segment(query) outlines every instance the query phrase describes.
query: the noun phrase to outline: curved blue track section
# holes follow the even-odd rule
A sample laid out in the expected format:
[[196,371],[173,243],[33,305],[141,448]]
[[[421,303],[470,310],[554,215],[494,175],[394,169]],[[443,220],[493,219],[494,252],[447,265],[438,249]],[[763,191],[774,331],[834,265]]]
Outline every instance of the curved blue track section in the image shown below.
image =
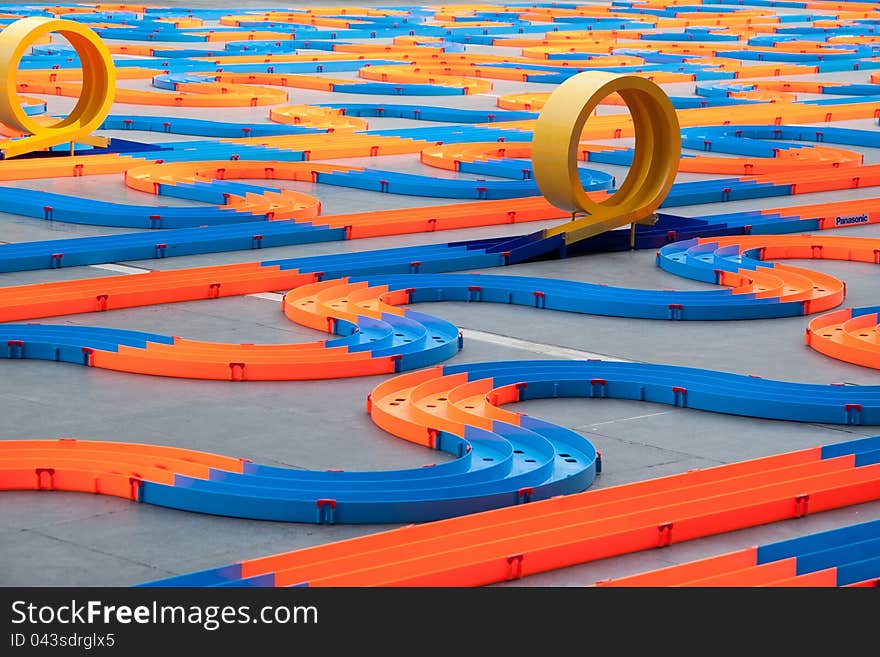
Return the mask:
[[521,389],[521,400],[552,397],[579,397],[623,399],[659,403],[674,406],[750,417],[807,422],[824,422],[836,424],[880,424],[880,386],[848,386],[793,383],[700,369],[665,365],[595,361],[513,361],[444,366],[443,374],[467,373],[469,380],[492,378],[497,387],[526,381],[527,386]]

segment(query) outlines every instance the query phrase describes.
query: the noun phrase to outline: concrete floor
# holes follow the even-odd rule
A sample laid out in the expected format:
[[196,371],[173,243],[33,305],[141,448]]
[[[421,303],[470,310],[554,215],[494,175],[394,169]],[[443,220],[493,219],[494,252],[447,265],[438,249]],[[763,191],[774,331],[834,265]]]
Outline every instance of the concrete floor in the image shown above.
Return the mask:
[[[392,437],[374,426],[362,409],[365,396],[383,376],[323,382],[274,382],[241,384],[156,378],[46,362],[0,360],[0,439],[75,437],[173,445],[299,468],[381,469],[411,467],[437,460],[438,454]],[[382,530],[388,526],[327,526],[242,520],[182,512],[110,498],[71,493],[6,492],[0,498],[0,586],[125,585]],[[878,372],[829,360],[802,344],[807,318],[734,322],[669,322],[609,318],[487,304],[421,304],[418,309],[448,319],[467,331],[466,346],[450,363],[561,356],[573,350],[629,360],[686,365],[794,381],[880,384]],[[605,469],[594,486],[608,486],[879,433],[877,427],[841,427],[758,420],[636,402],[605,400],[543,400],[523,403],[516,408],[570,427],[590,437],[603,452]],[[226,342],[292,342],[316,339],[317,333],[288,322],[277,303],[249,296],[45,319],[39,321],[114,326]],[[880,518],[878,502],[533,576],[514,583],[518,586],[575,586],[841,525]],[[691,289],[710,287],[670,275],[655,267],[653,251],[593,255],[510,267],[502,273],[599,282],[622,286]],[[552,223],[540,223],[269,249],[259,252],[261,260],[309,254],[345,252],[527,232]],[[133,192],[116,175],[4,183],[146,205],[186,203]],[[443,201],[301,184],[295,188],[318,195],[327,214],[437,204]],[[48,222],[0,213],[0,241],[15,242],[127,231]],[[847,306],[878,304],[877,267],[859,263],[811,262],[808,266],[837,275],[848,282]],[[693,215],[880,195],[875,189],[859,190],[673,209],[676,213]],[[98,266],[0,274],[0,286],[111,275],[118,273]],[[141,268],[171,269],[255,260],[253,251],[120,263]],[[399,102],[478,108],[494,108],[494,96],[403,98]],[[187,110],[187,116],[265,123],[266,108],[235,110]],[[435,175],[413,155],[371,159],[371,166]],[[291,102],[370,102],[370,97],[291,90]],[[494,95],[524,90],[548,91],[547,85],[498,83]],[[165,114],[169,108],[116,105],[113,113]],[[416,123],[393,119],[370,119],[372,128],[407,127]],[[880,225],[846,229],[841,234],[880,237]],[[830,79],[866,82],[868,73],[826,76]],[[50,112],[69,110],[67,100],[51,98]],[[667,85],[670,94],[690,93],[689,85]],[[154,135],[125,132],[127,137],[151,141]],[[873,120],[847,123],[876,130]],[[217,6],[213,3],[186,0],[186,6]],[[877,153],[864,148],[869,161],[877,161]],[[272,2],[247,3],[243,6],[271,6]]]

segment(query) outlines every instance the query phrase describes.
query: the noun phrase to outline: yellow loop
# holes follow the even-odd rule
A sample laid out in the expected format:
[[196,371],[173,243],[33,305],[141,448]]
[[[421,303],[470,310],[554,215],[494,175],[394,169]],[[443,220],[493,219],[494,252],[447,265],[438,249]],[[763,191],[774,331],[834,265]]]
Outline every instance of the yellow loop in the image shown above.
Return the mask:
[[[90,136],[101,124],[109,112],[115,95],[115,69],[109,49],[95,32],[85,25],[72,21],[57,19],[32,17],[15,21],[0,32],[0,121],[10,127],[33,136],[11,141],[0,142],[0,149],[7,158],[69,142],[82,141],[94,143]],[[66,118],[50,126],[43,125],[26,114],[18,98],[16,77],[21,58],[31,44],[48,33],[57,33],[66,38],[78,54],[82,68],[82,92],[74,108]]]
[[[571,243],[613,228],[645,220],[653,214],[668,194],[677,172],[681,150],[679,124],[673,105],[663,90],[656,84],[642,77],[601,72],[584,72],[570,78],[557,87],[547,100],[536,122],[532,150],[533,173],[542,194],[555,206],[573,212],[585,212],[589,216],[546,231],[547,236],[565,233],[567,242]],[[581,133],[588,118],[602,100],[614,92],[618,93],[630,110],[635,134],[635,145],[632,164],[624,182],[613,195],[601,202],[591,200],[583,188],[578,174],[577,157]]]

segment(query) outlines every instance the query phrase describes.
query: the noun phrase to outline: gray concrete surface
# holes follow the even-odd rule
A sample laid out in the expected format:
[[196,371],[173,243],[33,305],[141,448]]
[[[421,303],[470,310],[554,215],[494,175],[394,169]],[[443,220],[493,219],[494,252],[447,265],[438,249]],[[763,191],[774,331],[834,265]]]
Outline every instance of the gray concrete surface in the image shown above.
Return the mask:
[[[322,382],[232,383],[157,378],[44,362],[0,360],[0,439],[75,437],[181,446],[296,468],[386,469],[418,466],[444,457],[388,435],[372,424],[362,409],[365,396],[383,376]],[[176,511],[110,498],[62,492],[3,492],[0,504],[0,585],[125,585],[382,530],[386,526],[325,526],[240,520]],[[878,372],[830,360],[803,345],[804,318],[734,322],[670,322],[609,318],[487,304],[422,304],[417,309],[443,317],[462,327],[492,334],[502,345],[472,339],[450,363],[532,358],[543,348],[563,347],[632,360],[693,366],[805,382],[880,384]],[[568,426],[591,438],[603,452],[606,469],[594,485],[602,487],[878,433],[877,427],[841,427],[758,420],[635,402],[604,400],[546,400],[525,402],[515,408]],[[227,342],[293,342],[320,339],[323,335],[289,323],[273,301],[243,297],[43,319],[39,321],[122,327]],[[533,576],[510,585],[575,586],[832,527],[880,518],[878,502]],[[593,255],[510,267],[502,273],[588,281],[643,288],[708,289],[655,268],[653,251]],[[270,249],[259,252],[260,260],[311,254],[343,252],[526,232],[554,223],[540,223]],[[126,189],[120,175],[31,181],[4,184],[146,205],[189,204]],[[300,184],[290,187],[319,196],[327,213],[410,207],[443,201]],[[63,224],[0,214],[0,241],[13,242],[121,232],[113,229]],[[671,211],[691,215],[878,196],[874,188],[681,208]],[[813,262],[807,265],[847,280],[850,306],[878,304],[877,267],[859,263]],[[548,85],[497,82],[492,95],[386,99],[395,102],[494,108],[497,95],[521,90],[546,91]],[[253,251],[121,263],[135,267],[168,269],[255,260]],[[0,286],[116,274],[94,266],[0,275]],[[187,116],[265,122],[267,109],[187,110]],[[371,166],[446,176],[422,165],[414,155],[369,159]],[[370,102],[367,96],[291,90],[291,102]],[[163,115],[169,108],[117,104],[113,112]],[[370,119],[371,128],[406,127],[417,123],[393,119]],[[846,235],[880,236],[878,225],[839,231]],[[822,76],[827,80],[866,81],[868,73]],[[50,98],[50,111],[67,111],[70,99]],[[505,344],[504,337],[532,342],[531,349]],[[693,85],[667,85],[669,93],[690,93]],[[245,0],[240,7],[290,4]],[[877,128],[872,120],[845,123],[860,128]],[[186,6],[216,6],[216,2],[184,0]],[[863,148],[869,161],[877,161],[877,152]]]

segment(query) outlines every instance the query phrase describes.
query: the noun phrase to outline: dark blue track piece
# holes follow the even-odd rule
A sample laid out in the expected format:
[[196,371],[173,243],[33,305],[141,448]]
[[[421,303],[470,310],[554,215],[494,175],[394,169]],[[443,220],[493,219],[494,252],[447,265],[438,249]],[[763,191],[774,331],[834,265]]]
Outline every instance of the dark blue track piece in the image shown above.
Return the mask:
[[[549,237],[545,237],[542,230],[532,234],[517,236],[496,242],[485,249],[489,253],[494,253],[503,255],[506,264],[514,264],[546,256],[552,254],[564,258],[567,254],[567,248],[564,235],[560,234]],[[468,243],[462,243],[470,247]]]
[[837,568],[837,585],[841,586],[880,577],[880,519],[875,521],[858,524],[760,546],[757,549],[757,563],[762,564],[789,558],[796,557],[796,574],[801,575],[831,568]]
[[350,253],[344,253],[264,261],[260,264],[267,266],[277,266],[284,270],[296,269],[302,272],[321,272],[324,280],[349,276],[367,276],[374,275],[422,273],[435,273],[478,268],[499,266],[504,264],[504,256],[498,253],[489,253],[480,249],[470,249],[463,245],[451,244],[436,244]]
[[274,573],[266,573],[266,574],[245,578],[234,581],[229,581],[219,584],[213,584],[214,587],[221,587],[236,588],[271,587],[275,587],[275,577]]
[[880,436],[876,436],[871,438],[859,439],[842,443],[826,446],[822,448],[822,458],[832,458],[843,455],[850,454],[854,455],[856,466],[862,466],[880,463]]
[[[242,568],[240,562],[230,565],[198,571],[137,585],[137,587],[160,587],[169,585],[183,587],[223,586],[227,583],[233,584],[241,580]],[[274,586],[274,582],[265,585]]]
[[[548,256],[564,257],[578,253],[618,251],[630,250],[630,230],[618,228],[573,244],[566,244],[562,234],[546,238],[541,230],[532,234],[494,240],[488,245],[485,240],[479,240],[451,243],[476,248],[484,248],[493,253],[507,253],[506,264],[514,264]],[[657,223],[652,226],[636,225],[635,249],[659,248],[672,242],[699,237],[704,237],[745,234],[745,226],[729,225],[722,220],[715,222],[660,213]],[[795,232],[797,228],[787,229],[781,232]]]
[[304,161],[308,159],[308,154],[302,151],[265,146],[257,144],[210,141],[200,141],[168,142],[161,144],[161,149],[157,148],[155,155],[151,153],[141,154],[147,164],[147,158],[167,162],[200,162],[218,160],[233,160],[237,159],[246,160],[271,161]]
[[[116,138],[111,138],[106,146],[100,147],[78,143],[74,143],[74,155],[79,156],[87,156],[109,154],[135,154],[161,157],[161,152],[171,152],[168,148],[158,144],[146,143]],[[48,150],[37,151],[17,156],[16,160],[32,159],[61,158],[70,156],[70,144],[63,144],[52,147]],[[5,159],[0,152],[0,160]]]

